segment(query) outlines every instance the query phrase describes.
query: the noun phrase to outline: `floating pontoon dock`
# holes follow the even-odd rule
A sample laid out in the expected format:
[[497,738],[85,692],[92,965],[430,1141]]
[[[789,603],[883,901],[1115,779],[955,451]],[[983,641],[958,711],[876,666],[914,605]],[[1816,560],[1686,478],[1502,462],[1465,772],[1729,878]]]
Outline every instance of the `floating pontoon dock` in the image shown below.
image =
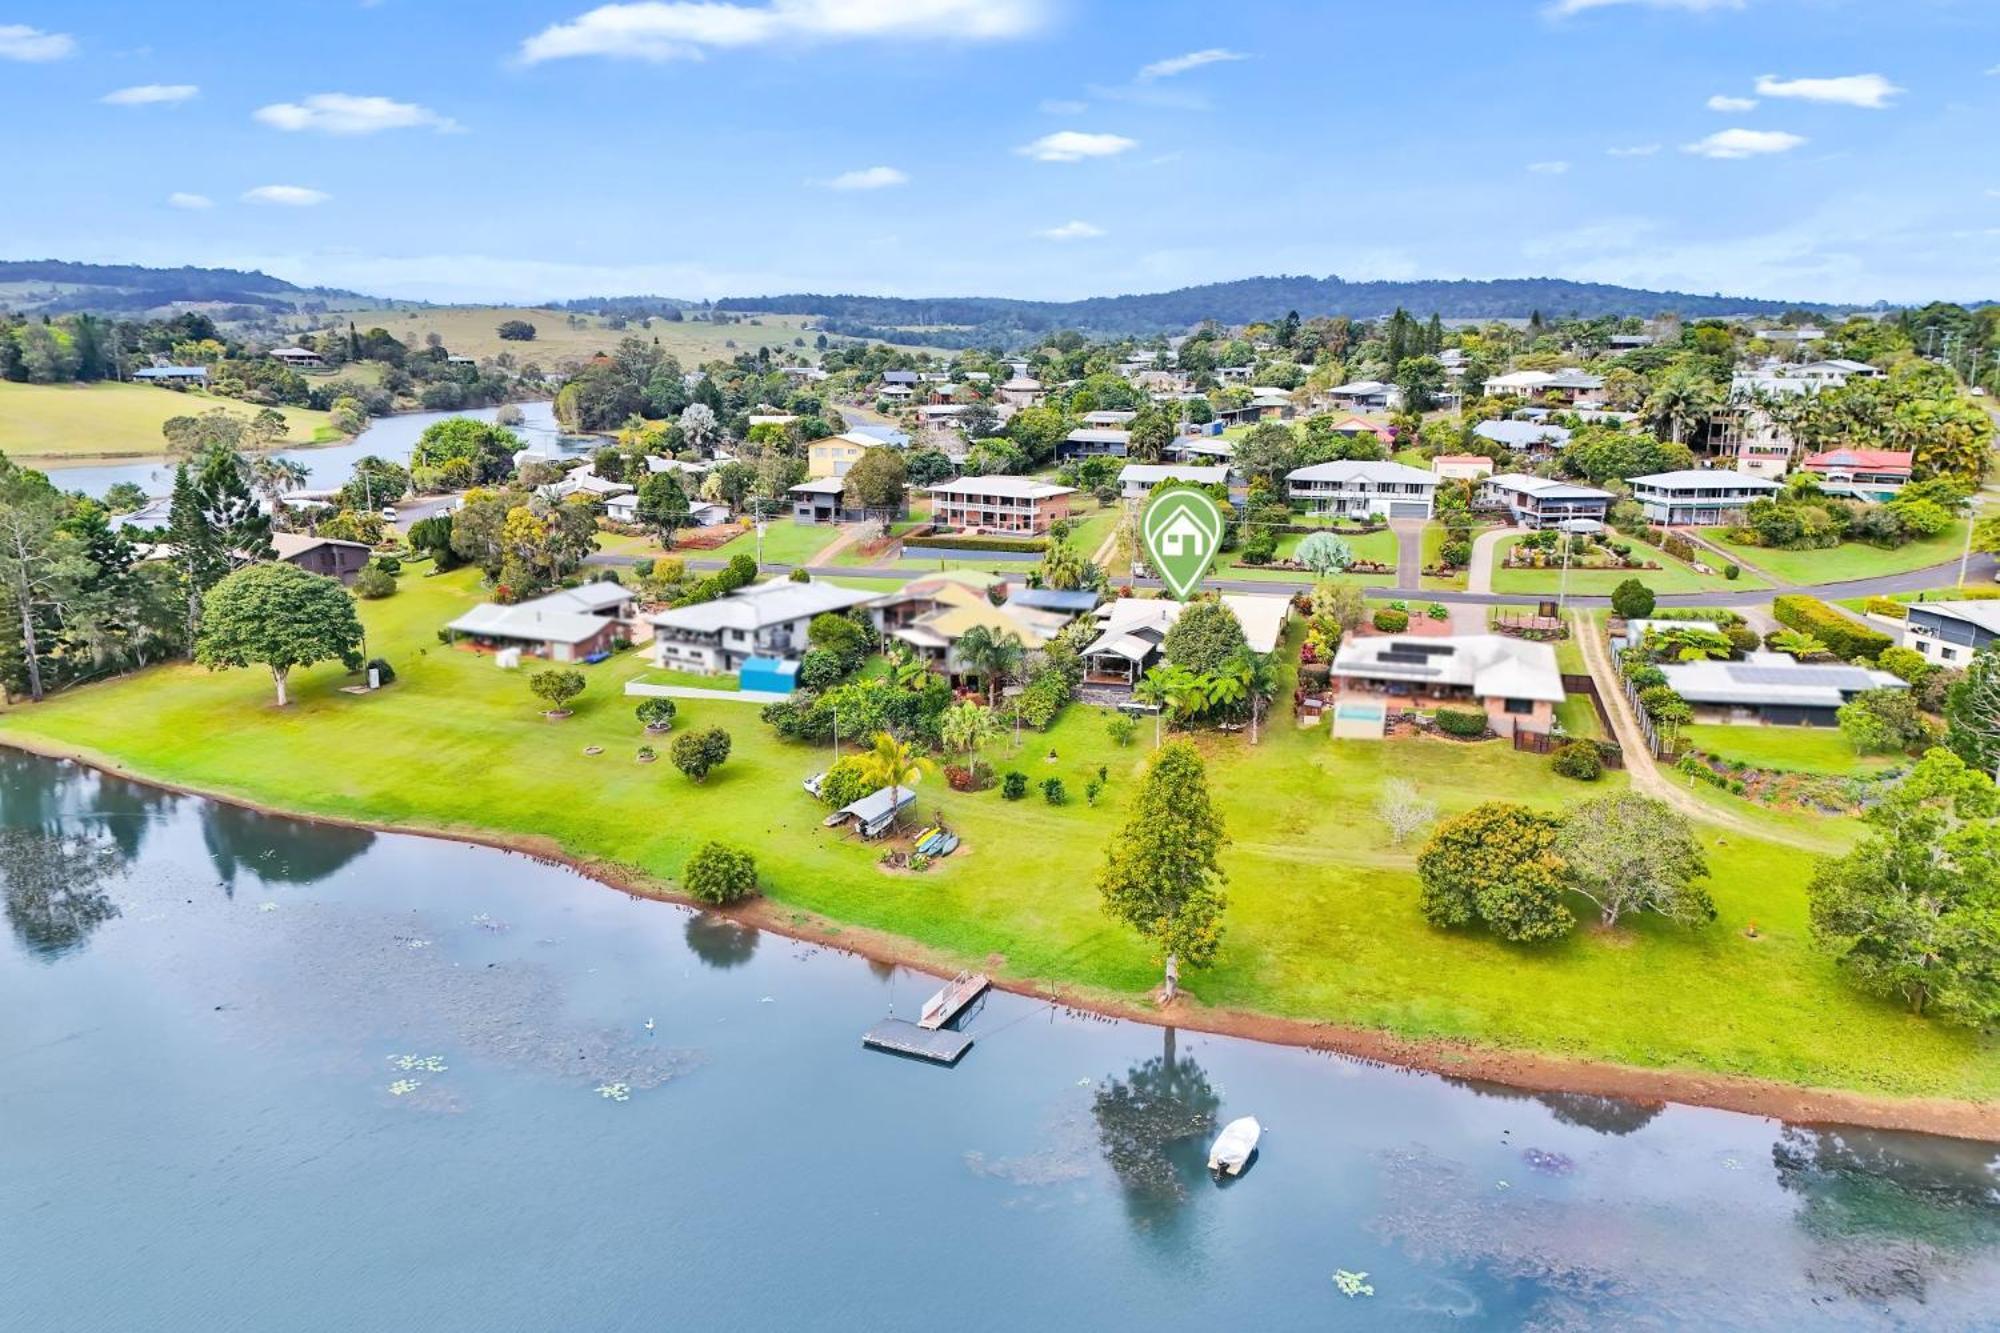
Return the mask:
[[973,1037],[948,1026],[990,988],[990,979],[983,974],[961,973],[926,1002],[916,1023],[890,1018],[864,1033],[864,1047],[920,1059],[949,1066],[955,1064],[973,1044]]

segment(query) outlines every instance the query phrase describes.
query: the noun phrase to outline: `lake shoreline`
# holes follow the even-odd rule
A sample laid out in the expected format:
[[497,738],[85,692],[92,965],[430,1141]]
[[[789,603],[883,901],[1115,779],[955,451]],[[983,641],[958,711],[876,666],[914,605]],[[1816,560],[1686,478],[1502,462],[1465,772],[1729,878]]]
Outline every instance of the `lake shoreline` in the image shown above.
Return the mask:
[[[1184,996],[1170,1011],[1110,993],[996,974],[994,987],[1073,1011],[1272,1044],[1312,1049],[1455,1079],[1485,1081],[1526,1091],[1613,1097],[1639,1103],[1671,1102],[1817,1127],[1846,1126],[2000,1143],[2000,1102],[1890,1097],[1718,1073],[1646,1068],[1441,1037],[1404,1037],[1390,1031],[1247,1011],[1205,1008]],[[761,896],[731,909],[717,909],[693,900],[641,867],[577,857],[539,838],[506,835],[476,828],[384,823],[307,813],[220,791],[154,779],[87,748],[45,744],[0,733],[0,746],[41,757],[73,762],[119,779],[300,822],[479,845],[556,865],[633,896],[706,911],[782,936],[834,948],[875,961],[949,975],[966,964],[909,939],[788,908]]]

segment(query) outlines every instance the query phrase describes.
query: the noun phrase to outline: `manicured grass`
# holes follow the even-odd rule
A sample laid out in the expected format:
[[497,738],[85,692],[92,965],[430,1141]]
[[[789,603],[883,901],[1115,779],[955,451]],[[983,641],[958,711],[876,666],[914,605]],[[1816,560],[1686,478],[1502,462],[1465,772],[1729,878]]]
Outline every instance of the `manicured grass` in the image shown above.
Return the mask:
[[1703,537],[1788,584],[1813,585],[1876,577],[1940,565],[1958,559],[1964,547],[1966,519],[1958,519],[1940,536],[1913,542],[1892,551],[1850,541],[1833,548],[1814,550],[1782,550],[1727,541],[1724,528],[1703,529]]
[[[1626,578],[1636,578],[1659,594],[1754,589],[1768,586],[1746,570],[1735,580],[1700,575],[1687,565],[1644,542],[1618,535],[1617,541],[1631,544],[1636,555],[1660,563],[1660,570],[1593,570],[1570,567],[1567,584],[1569,593],[1584,595],[1607,595]],[[1510,537],[1499,542],[1494,553],[1493,591],[1497,593],[1557,593],[1562,577],[1559,565],[1544,569],[1508,569],[1501,566],[1507,554],[1522,538]]]
[[1562,702],[1556,705],[1556,721],[1560,722],[1565,733],[1572,736],[1585,736],[1595,738],[1604,734],[1604,729],[1597,724],[1597,710],[1587,694],[1564,694]]
[[[1983,582],[1976,579],[1969,579],[1964,588],[1950,585],[1929,589],[1888,594],[1892,601],[1907,604],[1929,601],[1974,600],[1987,600],[2000,599],[2000,587],[1991,582]],[[1857,612],[1864,612],[1871,597],[1861,596],[1837,599],[1835,604]]]
[[[886,875],[874,864],[881,848],[828,832],[797,782],[826,763],[825,750],[780,743],[746,703],[683,700],[675,729],[720,724],[734,737],[731,759],[701,787],[669,765],[633,762],[644,736],[621,685],[650,669],[636,652],[584,670],[590,683],[569,721],[544,722],[522,674],[436,643],[433,631],[479,595],[473,572],[406,580],[396,597],[362,605],[372,648],[399,669],[397,684],[370,697],[339,694],[348,676],[332,665],[294,673],[294,706],[277,711],[264,673],[167,666],[0,714],[0,734],[89,753],[140,774],[313,814],[541,839],[577,858],[669,880],[699,843],[713,837],[753,849],[766,893],[803,923],[818,917],[913,939],[940,962],[1136,998],[1158,981],[1152,951],[1101,915],[1090,877],[1136,789],[1148,745],[1114,746],[1098,710],[1073,705],[1050,732],[991,746],[995,768],[1063,778],[1073,797],[1065,807],[952,792],[936,775],[924,778],[916,817],[947,820],[966,840],[960,853],[924,875]],[[1609,940],[1590,929],[1553,948],[1525,949],[1426,926],[1416,909],[1415,847],[1389,847],[1370,811],[1387,778],[1410,778],[1449,815],[1497,795],[1547,809],[1621,786],[1620,773],[1587,790],[1554,777],[1545,761],[1494,742],[1330,742],[1324,729],[1294,729],[1280,708],[1256,748],[1239,735],[1198,736],[1230,835],[1228,935],[1219,965],[1186,978],[1199,1002],[1649,1065],[1740,1073],[1883,1092],[1981,1097],[2000,1094],[2000,1065],[1972,1038],[1853,994],[1808,946],[1803,888],[1811,858],[1788,846],[1702,828],[1721,920],[1700,932],[1642,921]],[[1779,820],[1735,801],[1736,816],[1843,845],[1847,821]],[[1111,784],[1095,809],[1080,794],[1101,764]]]
[[1689,744],[1718,757],[1769,769],[1840,776],[1859,776],[1909,764],[1907,759],[1898,756],[1857,754],[1852,745],[1834,728],[1708,724],[1683,726],[1681,733]]
[[[1434,567],[1439,562],[1447,534],[1444,525],[1435,521],[1426,525],[1422,535],[1422,560],[1425,567]],[[1466,572],[1462,569],[1447,577],[1422,576],[1420,580],[1421,586],[1426,589],[1449,590],[1464,590],[1466,586]],[[1474,537],[1479,532],[1475,528]]]
[[[762,545],[763,563],[767,565],[795,565],[807,563],[822,550],[840,537],[842,530],[838,526],[796,523],[787,518],[766,521]],[[683,553],[692,558],[728,560],[741,553],[756,558],[759,550],[757,533],[752,528],[719,547],[704,551]]]
[[[1393,586],[1396,581],[1395,567],[1398,557],[1398,544],[1395,532],[1384,529],[1363,535],[1336,534],[1352,548],[1356,560],[1380,561],[1390,566],[1390,572],[1385,574],[1356,574],[1346,575],[1367,586]],[[1240,561],[1240,552],[1234,552],[1219,562],[1212,577],[1307,584],[1314,582],[1315,576],[1307,571],[1243,565]],[[1310,534],[1288,533],[1279,538],[1276,559],[1293,558],[1299,545]]]
[[[0,450],[16,462],[31,464],[63,463],[78,464],[121,459],[142,460],[165,457],[167,444],[160,430],[168,419],[222,408],[247,420],[260,409],[255,405],[198,391],[178,391],[145,384],[115,383],[40,385],[0,382]],[[279,409],[292,427],[285,443],[293,446],[341,441],[327,413],[289,407]]]

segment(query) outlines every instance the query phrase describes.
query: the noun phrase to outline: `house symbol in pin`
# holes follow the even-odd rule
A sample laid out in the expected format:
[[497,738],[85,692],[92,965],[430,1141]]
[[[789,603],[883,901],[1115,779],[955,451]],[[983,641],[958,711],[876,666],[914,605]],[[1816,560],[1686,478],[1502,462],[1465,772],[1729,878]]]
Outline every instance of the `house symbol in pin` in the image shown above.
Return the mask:
[[1160,558],[1175,558],[1200,554],[1207,535],[1188,513],[1184,510],[1174,516],[1156,537]]

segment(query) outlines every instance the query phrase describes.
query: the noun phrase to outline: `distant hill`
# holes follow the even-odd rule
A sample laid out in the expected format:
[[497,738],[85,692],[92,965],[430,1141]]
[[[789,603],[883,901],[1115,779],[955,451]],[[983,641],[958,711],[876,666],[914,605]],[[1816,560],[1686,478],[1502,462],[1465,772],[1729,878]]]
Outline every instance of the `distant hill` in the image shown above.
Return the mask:
[[258,271],[193,267],[166,268],[78,263],[56,260],[0,261],[0,309],[51,314],[81,311],[130,315],[174,306],[203,305],[243,306],[279,313],[319,309],[330,303],[364,301],[358,294],[329,288],[304,288]]
[[1249,278],[1155,293],[1052,302],[989,298],[922,299],[812,294],[725,298],[714,304],[731,311],[818,315],[832,332],[897,341],[912,340],[907,330],[927,327],[923,342],[971,347],[995,342],[1015,346],[1053,330],[1067,328],[1098,336],[1146,336],[1184,332],[1209,318],[1230,326],[1278,318],[1293,309],[1303,316],[1381,317],[1401,307],[1424,319],[1434,312],[1446,318],[1480,319],[1544,317],[1654,316],[1669,311],[1688,318],[1742,314],[1779,315],[1792,310],[1824,315],[1853,307],[1647,290],[1550,278],[1347,282],[1337,277],[1277,276]]

